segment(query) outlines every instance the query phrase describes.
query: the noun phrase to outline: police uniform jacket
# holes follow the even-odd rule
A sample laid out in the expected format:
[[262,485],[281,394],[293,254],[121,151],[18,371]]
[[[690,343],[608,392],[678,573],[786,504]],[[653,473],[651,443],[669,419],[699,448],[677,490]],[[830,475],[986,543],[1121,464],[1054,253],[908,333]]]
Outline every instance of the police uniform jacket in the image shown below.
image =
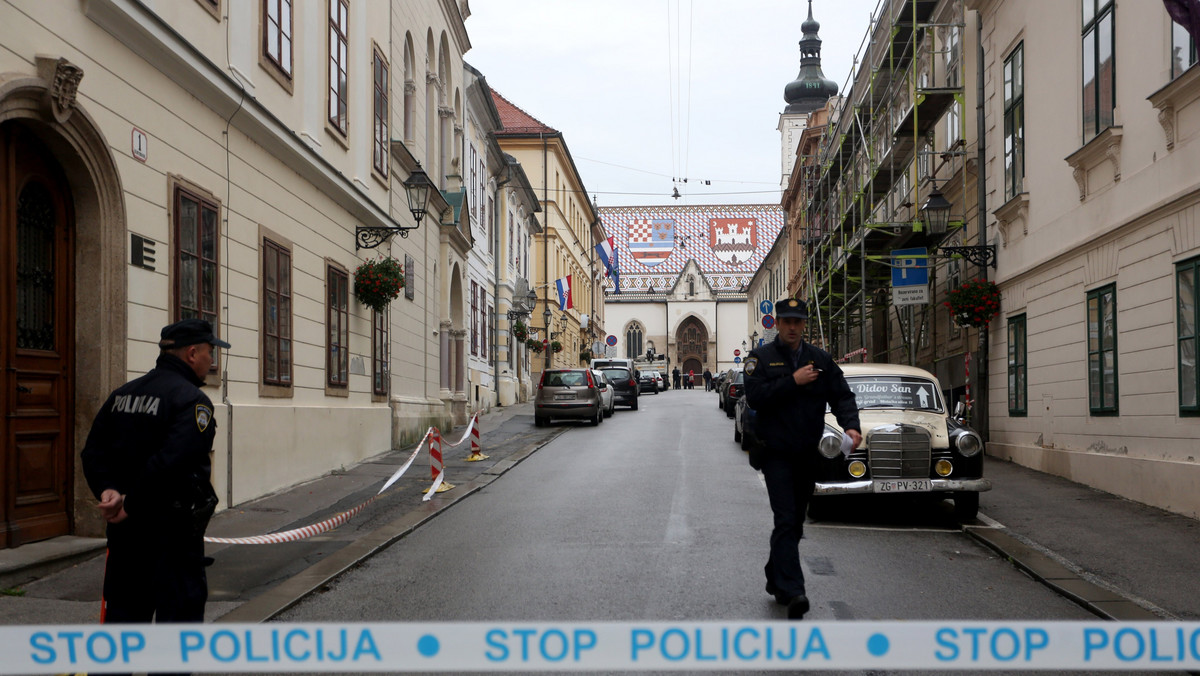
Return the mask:
[[[774,341],[752,350],[743,368],[747,402],[756,412],[755,431],[769,453],[807,452],[815,449],[823,433],[826,408],[828,404],[842,428],[861,430],[854,394],[849,388],[841,370],[828,353],[804,342],[794,353],[776,337]],[[806,364],[812,364],[821,371],[814,382],[804,385],[796,385],[792,373]]]
[[188,365],[170,353],[161,353],[153,370],[113,391],[98,413],[82,453],[83,468],[89,487],[98,499],[105,490],[112,488],[124,495],[125,521],[108,524],[109,545],[134,542],[150,536],[162,543],[185,542],[202,545],[192,526],[197,504],[217,498],[210,482],[210,455],[216,430],[212,402],[200,388],[203,383]]

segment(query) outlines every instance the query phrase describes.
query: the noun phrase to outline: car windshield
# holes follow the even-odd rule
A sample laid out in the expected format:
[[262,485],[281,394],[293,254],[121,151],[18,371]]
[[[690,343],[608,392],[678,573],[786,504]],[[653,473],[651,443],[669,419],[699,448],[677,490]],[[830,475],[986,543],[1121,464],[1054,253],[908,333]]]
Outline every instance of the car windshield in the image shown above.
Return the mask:
[[546,385],[553,387],[561,386],[570,387],[581,386],[586,385],[587,380],[584,372],[570,371],[565,371],[561,372],[549,372],[547,375]]
[[901,409],[943,412],[942,402],[939,391],[932,381],[920,378],[904,376],[879,375],[881,376],[848,376],[846,380],[855,397],[859,409]]
[[624,381],[629,379],[629,372],[627,369],[617,368],[608,368],[601,370],[608,375],[609,380],[613,382]]

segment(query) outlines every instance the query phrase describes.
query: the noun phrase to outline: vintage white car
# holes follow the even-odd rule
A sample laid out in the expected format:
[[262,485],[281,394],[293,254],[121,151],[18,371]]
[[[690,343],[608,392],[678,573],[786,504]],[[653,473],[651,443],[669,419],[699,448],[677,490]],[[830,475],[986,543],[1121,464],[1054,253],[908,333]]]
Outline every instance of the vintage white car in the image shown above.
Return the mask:
[[979,493],[991,489],[991,482],[983,477],[983,443],[980,435],[948,412],[938,380],[924,369],[892,364],[842,364],[847,381],[856,398],[864,440],[859,447],[843,452],[842,431],[833,415],[827,412],[825,432],[819,444],[820,458],[814,495],[814,507],[822,496],[870,493],[879,494],[922,493],[953,499],[956,517],[961,521],[975,520],[979,505]]

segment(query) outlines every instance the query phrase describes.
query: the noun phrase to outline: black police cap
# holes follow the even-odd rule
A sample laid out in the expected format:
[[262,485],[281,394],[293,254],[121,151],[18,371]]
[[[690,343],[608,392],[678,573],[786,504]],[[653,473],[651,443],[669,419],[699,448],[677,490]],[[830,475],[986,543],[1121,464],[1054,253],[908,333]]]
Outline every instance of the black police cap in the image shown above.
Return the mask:
[[794,298],[786,298],[778,301],[775,305],[776,315],[777,319],[787,318],[808,319],[809,315],[805,302]]
[[159,347],[163,349],[173,349],[185,347],[197,344],[208,343],[214,346],[228,349],[232,346],[227,342],[219,339],[215,336],[210,322],[196,318],[189,318],[174,323],[163,328],[160,335]]

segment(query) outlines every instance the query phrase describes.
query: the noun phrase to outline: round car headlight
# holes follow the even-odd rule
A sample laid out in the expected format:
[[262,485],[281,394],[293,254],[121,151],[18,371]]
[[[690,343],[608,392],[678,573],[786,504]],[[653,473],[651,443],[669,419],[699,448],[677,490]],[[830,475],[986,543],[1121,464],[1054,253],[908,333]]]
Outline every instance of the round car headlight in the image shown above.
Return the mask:
[[983,446],[981,438],[973,432],[964,432],[957,437],[956,444],[959,453],[965,457],[971,457],[977,454],[982,450]]
[[818,449],[822,456],[829,459],[833,459],[839,456],[841,452],[841,434],[827,427],[819,442]]

